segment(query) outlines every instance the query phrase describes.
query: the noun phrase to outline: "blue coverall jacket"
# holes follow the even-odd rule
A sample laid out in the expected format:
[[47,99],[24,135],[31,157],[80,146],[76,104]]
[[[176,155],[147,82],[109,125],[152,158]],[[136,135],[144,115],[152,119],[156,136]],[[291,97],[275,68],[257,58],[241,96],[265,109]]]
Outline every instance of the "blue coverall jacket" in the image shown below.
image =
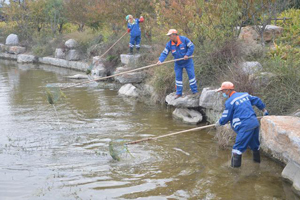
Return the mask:
[[[134,19],[134,23],[128,23],[127,26],[129,30],[130,28],[130,37],[131,35],[130,39],[129,46],[131,48],[133,48],[135,44],[136,46],[136,48],[140,48],[141,36],[141,30],[139,25],[140,21],[140,19],[136,19],[138,18]],[[141,23],[143,21],[143,17],[142,19]]]
[[128,23],[127,26],[129,30],[130,28],[130,36],[136,37],[134,36],[140,36],[141,34],[141,30],[139,25],[140,21],[137,17],[135,20],[134,18],[134,23],[130,24],[132,23]]
[[242,154],[246,150],[249,145],[252,150],[259,150],[259,136],[258,138],[259,130],[259,123],[256,116],[255,112],[252,106],[256,106],[258,109],[262,110],[265,108],[265,104],[261,100],[261,99],[255,96],[252,96],[247,93],[234,92],[225,102],[225,109],[219,121],[220,125],[225,125],[229,120],[233,129],[237,134],[235,145],[233,147],[233,153]]

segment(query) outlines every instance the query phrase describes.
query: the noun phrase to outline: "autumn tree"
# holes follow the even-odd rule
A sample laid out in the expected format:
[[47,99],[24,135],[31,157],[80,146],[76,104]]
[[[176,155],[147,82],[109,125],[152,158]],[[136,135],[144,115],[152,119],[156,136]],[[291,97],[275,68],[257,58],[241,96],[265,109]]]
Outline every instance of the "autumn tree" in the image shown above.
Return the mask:
[[65,1],[64,2],[64,6],[66,14],[66,16],[69,20],[70,22],[75,24],[78,25],[78,31],[83,31],[84,29],[84,27],[89,19],[87,7],[92,3],[92,0],[67,0]]

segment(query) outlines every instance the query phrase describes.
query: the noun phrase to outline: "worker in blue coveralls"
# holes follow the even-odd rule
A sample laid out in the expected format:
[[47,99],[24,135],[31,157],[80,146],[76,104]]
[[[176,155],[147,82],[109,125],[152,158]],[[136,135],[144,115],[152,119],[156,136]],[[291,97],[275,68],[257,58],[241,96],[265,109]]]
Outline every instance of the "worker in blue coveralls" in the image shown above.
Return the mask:
[[194,45],[187,37],[183,36],[179,36],[177,30],[173,29],[170,29],[166,35],[170,36],[170,41],[167,43],[165,48],[161,54],[157,63],[157,64],[161,64],[166,58],[168,55],[170,51],[175,59],[179,59],[184,58],[184,60],[176,61],[174,67],[175,71],[176,91],[176,95],[175,99],[176,99],[182,96],[183,85],[182,78],[182,73],[184,68],[186,69],[189,79],[190,88],[191,88],[193,94],[194,94],[198,93],[197,84],[195,76],[193,59],[188,57],[191,57],[194,51]]
[[232,129],[237,133],[235,143],[232,148],[231,167],[240,167],[241,165],[242,153],[246,151],[248,145],[253,152],[253,161],[259,163],[260,163],[260,156],[259,127],[259,123],[256,116],[255,112],[252,106],[256,105],[255,106],[259,109],[263,111],[263,115],[268,115],[268,112],[265,108],[265,104],[261,100],[261,99],[255,96],[252,96],[247,93],[238,92],[234,91],[234,84],[230,82],[223,82],[221,86],[217,91],[221,91],[224,97],[228,98],[225,103],[225,109],[222,114],[222,117],[216,122],[215,126],[218,127],[225,124],[230,121]]
[[133,48],[135,44],[136,48],[136,49],[138,53],[140,49],[141,35],[141,30],[139,24],[140,23],[144,21],[143,15],[142,17],[141,15],[139,19],[134,19],[132,15],[127,15],[126,18],[127,23],[128,21],[127,28],[128,26],[127,32],[130,33],[130,43],[129,41],[130,54],[133,54]]

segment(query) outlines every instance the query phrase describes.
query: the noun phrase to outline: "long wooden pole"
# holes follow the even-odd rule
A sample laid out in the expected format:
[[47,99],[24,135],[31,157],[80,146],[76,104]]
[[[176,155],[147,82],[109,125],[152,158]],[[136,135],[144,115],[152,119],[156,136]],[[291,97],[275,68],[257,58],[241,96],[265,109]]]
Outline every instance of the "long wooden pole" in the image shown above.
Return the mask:
[[[163,62],[160,64],[153,64],[146,66],[142,67],[127,71],[112,75],[104,77],[98,78],[96,79],[83,82],[69,86],[61,88],[61,89],[65,89],[73,87],[84,84],[96,81],[108,79],[110,78],[124,74],[126,74],[132,72],[141,70],[149,68],[156,66],[165,64],[178,61],[183,60],[185,59],[183,58],[179,58],[181,59],[176,59],[168,61]],[[193,56],[189,56],[191,57],[187,57],[190,58],[195,57]]]
[[99,57],[101,58],[115,46],[127,33],[127,30],[113,45],[105,52]]
[[[155,137],[145,138],[146,139],[137,140],[130,142],[124,143],[127,145],[131,144],[135,144],[147,141],[153,140],[157,140],[157,139],[171,136],[183,133],[191,132],[193,131],[200,130],[213,127],[216,125],[214,124],[210,124],[212,125],[201,126],[203,127],[198,127],[186,130],[176,132],[163,135]],[[260,116],[258,117],[256,118],[259,119],[260,119],[264,116]]]
[[213,127],[216,125],[214,124],[210,124],[212,125],[201,126],[203,127],[198,127],[186,130],[176,132],[167,134],[166,135],[162,135],[160,136],[147,138],[143,139],[130,142],[126,143],[126,145],[133,144],[135,144],[147,141],[153,140],[157,140],[157,139],[171,136],[183,133],[190,132],[198,130],[200,130]]

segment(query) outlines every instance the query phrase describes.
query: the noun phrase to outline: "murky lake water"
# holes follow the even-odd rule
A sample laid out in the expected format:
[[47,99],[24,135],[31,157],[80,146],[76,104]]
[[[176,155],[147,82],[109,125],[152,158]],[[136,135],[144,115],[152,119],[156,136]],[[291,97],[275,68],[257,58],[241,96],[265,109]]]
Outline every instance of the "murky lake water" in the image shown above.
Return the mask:
[[243,157],[242,169],[233,169],[229,168],[230,150],[220,150],[213,138],[212,134],[202,131],[187,133],[154,141],[129,146],[129,150],[134,157],[126,156],[119,162],[113,160],[108,153],[108,144],[111,139],[124,139],[131,141],[151,136],[156,136],[195,127],[190,125],[185,125],[172,119],[172,110],[158,105],[149,105],[118,96],[116,90],[102,89],[93,84],[82,87],[71,88],[64,91],[67,96],[66,100],[56,105],[59,118],[59,123],[52,105],[47,102],[45,94],[45,86],[49,83],[58,83],[62,84],[76,82],[63,78],[67,75],[73,75],[79,72],[49,66],[39,65],[18,64],[8,61],[0,61],[0,200],[31,199],[57,200],[82,199],[222,199],[295,199],[289,185],[282,180],[280,176],[283,167],[263,155],[261,165],[253,163],[251,153],[247,152]]

